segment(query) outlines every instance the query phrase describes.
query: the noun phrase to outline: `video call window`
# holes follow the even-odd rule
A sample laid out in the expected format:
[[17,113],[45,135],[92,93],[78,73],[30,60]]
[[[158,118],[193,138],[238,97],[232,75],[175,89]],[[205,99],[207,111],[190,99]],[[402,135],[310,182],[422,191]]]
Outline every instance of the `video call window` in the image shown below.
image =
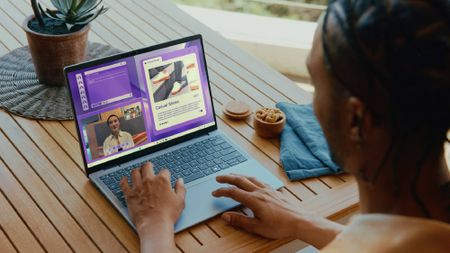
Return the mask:
[[104,112],[81,120],[85,140],[85,148],[90,160],[94,160],[121,152],[130,149],[134,147],[148,142],[148,137],[146,131],[143,114],[142,113],[142,106],[141,102],[137,102],[131,104]]

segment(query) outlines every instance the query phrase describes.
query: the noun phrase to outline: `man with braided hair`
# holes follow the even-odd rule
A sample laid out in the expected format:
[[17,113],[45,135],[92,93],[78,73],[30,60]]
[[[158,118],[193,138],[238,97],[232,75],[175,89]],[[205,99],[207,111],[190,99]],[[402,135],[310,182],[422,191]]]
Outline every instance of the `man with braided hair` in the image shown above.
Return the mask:
[[[326,252],[450,252],[450,174],[444,157],[444,146],[450,126],[450,0],[338,0],[331,3],[319,24],[307,64],[315,88],[314,101],[314,111],[322,127],[334,160],[356,178],[360,197],[361,214],[355,217],[348,226],[343,226],[290,205],[283,195],[253,178],[231,175],[217,177],[218,182],[233,185],[213,192],[215,197],[229,197],[252,209],[254,218],[233,211],[222,214],[223,220],[231,225],[268,238],[298,238]],[[165,170],[155,176],[150,164],[146,164],[142,169],[133,171],[134,188],[130,188],[126,180],[122,180],[122,188],[126,195],[130,214],[141,238],[141,252],[176,252],[172,228],[184,206],[184,187],[182,181],[177,182],[174,192],[170,188],[169,172]]]

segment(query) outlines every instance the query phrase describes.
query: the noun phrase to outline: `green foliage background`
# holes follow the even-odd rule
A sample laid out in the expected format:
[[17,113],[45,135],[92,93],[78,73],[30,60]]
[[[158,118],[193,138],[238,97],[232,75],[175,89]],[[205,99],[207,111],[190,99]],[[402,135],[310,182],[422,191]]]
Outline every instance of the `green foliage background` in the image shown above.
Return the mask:
[[[295,7],[290,7],[283,4],[276,4],[277,0],[273,0],[274,4],[262,3],[257,1],[247,0],[171,0],[174,2],[180,4],[209,8],[240,12],[268,16],[273,16],[292,19],[312,21],[317,21],[317,19],[320,15],[321,11]],[[323,5],[327,4],[329,0],[285,0],[295,3],[307,3]]]

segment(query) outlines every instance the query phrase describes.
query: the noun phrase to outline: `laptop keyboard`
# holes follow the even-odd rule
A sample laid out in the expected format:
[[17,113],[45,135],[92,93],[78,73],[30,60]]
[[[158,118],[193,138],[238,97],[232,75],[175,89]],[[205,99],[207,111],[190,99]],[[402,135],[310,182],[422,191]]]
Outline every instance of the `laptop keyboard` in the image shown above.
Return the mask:
[[[183,178],[185,183],[188,183],[195,180],[209,175],[216,172],[226,169],[246,161],[247,159],[224,139],[220,136],[215,136],[179,149],[148,160],[153,164],[153,168],[156,174],[165,167],[171,172],[171,184],[173,186],[178,178]],[[119,184],[122,177],[127,176],[130,184],[131,184],[130,174],[133,169],[138,168],[146,162],[142,162],[121,169],[100,177],[100,180],[108,187],[124,206],[126,206],[126,202],[122,191]]]

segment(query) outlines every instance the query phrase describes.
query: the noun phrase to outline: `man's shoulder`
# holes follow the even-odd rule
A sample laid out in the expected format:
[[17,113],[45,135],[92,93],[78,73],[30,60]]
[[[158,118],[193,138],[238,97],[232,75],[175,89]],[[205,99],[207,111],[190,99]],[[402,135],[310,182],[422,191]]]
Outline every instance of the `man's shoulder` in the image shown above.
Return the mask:
[[111,135],[112,134],[108,135],[105,139],[103,143],[105,146],[105,144],[110,142],[113,136]]
[[123,137],[132,138],[132,135],[129,133],[125,131],[121,131],[121,134]]

